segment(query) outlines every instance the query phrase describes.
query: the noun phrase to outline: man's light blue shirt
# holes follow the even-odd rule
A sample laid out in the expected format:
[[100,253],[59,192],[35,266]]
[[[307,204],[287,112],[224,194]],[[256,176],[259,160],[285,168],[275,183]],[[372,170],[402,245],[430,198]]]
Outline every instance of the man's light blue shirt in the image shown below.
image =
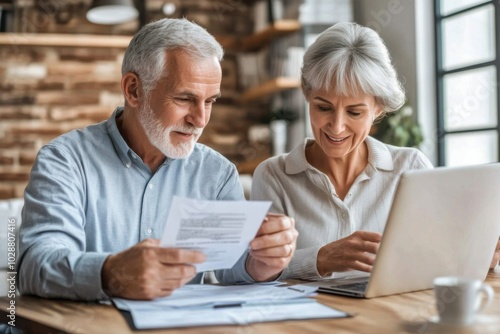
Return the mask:
[[[173,195],[196,199],[219,200],[243,200],[244,196],[235,166],[220,154],[202,144],[196,144],[193,153],[186,159],[167,159],[154,174],[137,154],[130,149],[117,128],[116,119],[123,111],[119,107],[107,121],[62,135],[42,148],[31,171],[30,180],[25,192],[25,203],[20,231],[20,254],[18,264],[18,286],[21,293],[41,296],[88,300],[95,300],[107,298],[101,286],[101,268],[108,255],[124,250],[147,238],[160,238],[166,221]],[[245,270],[246,253],[232,269],[216,272],[217,278],[224,283],[254,282]],[[200,273],[192,282],[199,283],[203,277]],[[115,275],[127,276],[126,270]]]

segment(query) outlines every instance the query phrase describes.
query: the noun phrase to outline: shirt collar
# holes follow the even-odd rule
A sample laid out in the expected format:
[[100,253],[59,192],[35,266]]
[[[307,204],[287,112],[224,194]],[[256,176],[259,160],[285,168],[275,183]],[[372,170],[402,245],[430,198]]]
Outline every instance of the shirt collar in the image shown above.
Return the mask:
[[306,147],[314,142],[314,139],[310,138],[306,138],[303,143],[298,145],[289,153],[285,159],[285,170],[287,174],[297,174],[306,170],[313,167],[308,163],[305,155],[305,151]]
[[[394,166],[391,154],[385,144],[369,136],[364,140],[366,141],[368,150],[368,163],[376,169],[390,171],[394,170]],[[285,170],[287,174],[297,174],[308,169],[315,169],[307,161],[305,152],[306,147],[314,142],[314,139],[310,138],[306,138],[303,143],[296,146],[285,158]]]
[[115,110],[106,122],[107,131],[110,137],[114,147],[120,158],[122,162],[127,168],[131,166],[132,162],[129,154],[130,148],[125,141],[119,131],[117,126],[116,119],[118,117],[123,113],[123,107],[117,107]]
[[374,166],[374,168],[387,171],[394,171],[394,165],[391,153],[385,144],[372,137],[368,136],[365,141],[366,141],[369,154],[368,157],[368,163]]

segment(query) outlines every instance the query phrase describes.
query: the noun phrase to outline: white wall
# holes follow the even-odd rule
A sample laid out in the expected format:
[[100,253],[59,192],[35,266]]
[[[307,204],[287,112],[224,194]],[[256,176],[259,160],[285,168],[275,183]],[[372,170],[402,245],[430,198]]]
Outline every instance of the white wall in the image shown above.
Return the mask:
[[404,86],[409,104],[413,109],[423,129],[425,140],[421,149],[431,160],[435,165],[437,160],[437,148],[435,134],[436,115],[434,45],[434,27],[433,0],[354,0],[354,13],[355,21],[371,28],[378,32],[386,44],[392,57],[394,65]]
[[424,133],[424,142],[419,148],[430,158],[432,163],[437,166],[437,109],[436,86],[435,38],[433,0],[418,0],[415,7],[416,21],[416,35],[417,55],[416,59],[417,77],[417,85],[416,90],[417,94],[418,118]]

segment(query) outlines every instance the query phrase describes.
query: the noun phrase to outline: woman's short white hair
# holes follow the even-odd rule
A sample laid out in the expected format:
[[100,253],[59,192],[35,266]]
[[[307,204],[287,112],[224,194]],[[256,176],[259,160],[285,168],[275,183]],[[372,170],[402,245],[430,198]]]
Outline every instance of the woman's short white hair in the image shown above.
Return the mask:
[[391,61],[389,53],[383,41],[377,33],[371,29],[352,22],[343,22],[334,25],[320,34],[315,42],[309,47],[304,56],[302,71],[302,90],[308,101],[312,90],[324,89],[338,96],[350,96],[369,95],[374,96],[377,102],[383,110],[382,116],[389,112],[398,110],[405,103],[405,94]]
[[185,19],[162,19],[146,25],[133,37],[125,53],[122,65],[122,75],[128,72],[132,72],[138,75],[141,81],[146,95],[150,93],[163,73],[166,57],[166,51],[177,49],[182,49],[195,58],[202,59],[208,59],[214,57],[221,61],[224,54],[221,46],[212,35],[208,33],[205,29],[198,25]]

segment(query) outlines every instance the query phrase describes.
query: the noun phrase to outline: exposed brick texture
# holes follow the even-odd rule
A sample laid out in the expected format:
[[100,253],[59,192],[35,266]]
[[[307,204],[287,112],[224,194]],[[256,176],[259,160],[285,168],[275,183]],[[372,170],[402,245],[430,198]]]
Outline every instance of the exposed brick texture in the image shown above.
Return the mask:
[[47,108],[44,106],[16,106],[8,105],[6,106],[0,106],[0,120],[4,121],[5,120],[19,120],[44,119],[47,117]]
[[7,182],[4,181],[0,183],[0,200],[5,199],[13,198],[16,197],[15,185],[7,183]]
[[29,152],[20,152],[19,159],[19,164],[22,166],[32,166],[36,158],[36,153],[32,151],[27,151]]
[[37,92],[35,102],[38,105],[46,105],[50,106],[57,105],[75,105],[98,104],[99,102],[99,97],[96,93],[92,92],[78,91],[51,91],[45,92]]
[[13,165],[15,160],[11,153],[9,154],[5,152],[4,153],[0,153],[0,165]]
[[29,170],[26,169],[22,170],[18,170],[14,169],[12,170],[0,170],[0,180],[3,181],[28,181],[29,176],[28,175]]
[[114,109],[108,107],[97,105],[89,105],[87,106],[63,107],[55,107],[51,109],[49,118],[54,121],[58,122],[62,122],[78,120],[90,120],[95,122],[99,122],[105,120],[110,116]]

